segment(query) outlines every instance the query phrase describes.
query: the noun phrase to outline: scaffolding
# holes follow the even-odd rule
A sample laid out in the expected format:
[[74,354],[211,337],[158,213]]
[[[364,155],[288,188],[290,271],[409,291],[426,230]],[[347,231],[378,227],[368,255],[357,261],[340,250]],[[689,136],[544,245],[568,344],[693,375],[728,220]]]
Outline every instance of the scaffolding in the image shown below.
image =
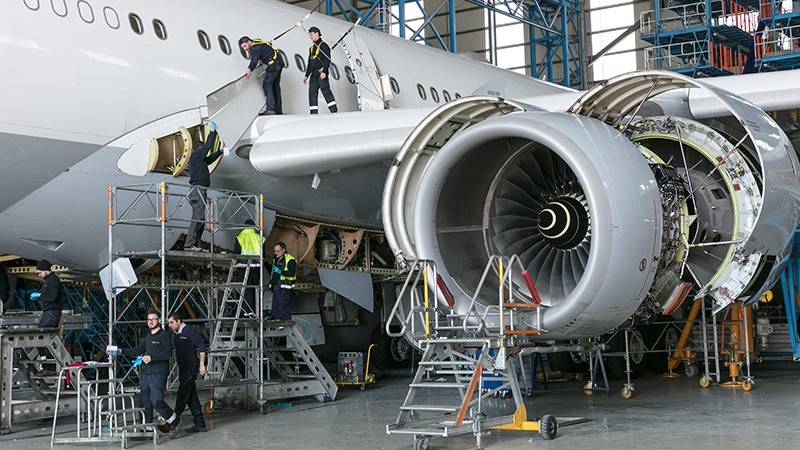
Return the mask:
[[325,0],[325,13],[330,16],[335,15],[352,22],[384,32],[392,32],[395,26],[400,38],[424,43],[452,53],[458,53],[458,9],[465,3],[484,9],[488,18],[488,59],[495,64],[498,46],[495,38],[498,25],[494,19],[498,15],[509,17],[515,23],[523,24],[526,30],[528,46],[529,74],[533,77],[579,89],[586,88],[583,55],[584,47],[583,15],[580,0],[536,0],[532,1],[504,0],[440,0],[426,3],[422,0],[369,0],[357,2],[353,0]]
[[754,36],[754,42],[756,53],[756,64],[759,71],[789,70],[800,67],[800,2],[793,0],[789,1],[775,0],[760,0],[759,6],[760,18],[759,28]]
[[[333,400],[336,394],[336,386],[303,338],[295,322],[270,320],[265,316],[264,297],[265,278],[263,244],[256,255],[233,254],[231,247],[237,233],[246,228],[257,228],[261,243],[265,241],[264,197],[259,194],[230,190],[204,188],[177,183],[157,182],[108,188],[108,269],[104,282],[109,300],[108,344],[113,345],[123,337],[134,343],[135,327],[145,323],[143,315],[149,307],[160,311],[163,324],[172,313],[181,313],[187,323],[197,324],[209,336],[208,377],[198,382],[198,388],[212,388],[211,410],[217,398],[265,411],[268,401],[288,397],[316,396],[319,401]],[[206,216],[202,221],[211,236],[200,251],[181,250],[181,233],[199,222],[189,218],[190,197],[203,201]],[[245,300],[247,290],[253,292],[255,311]],[[174,370],[167,387],[174,389],[178,380]],[[292,373],[283,369],[283,365],[293,367]],[[278,335],[284,339],[278,343],[274,339]]]
[[669,2],[653,0],[653,9],[641,13],[640,24],[640,38],[653,45],[645,49],[645,68],[670,70],[693,77],[703,77],[738,74],[753,71],[747,67],[752,63],[753,47],[753,33],[758,27],[758,4],[753,0],[701,0]]

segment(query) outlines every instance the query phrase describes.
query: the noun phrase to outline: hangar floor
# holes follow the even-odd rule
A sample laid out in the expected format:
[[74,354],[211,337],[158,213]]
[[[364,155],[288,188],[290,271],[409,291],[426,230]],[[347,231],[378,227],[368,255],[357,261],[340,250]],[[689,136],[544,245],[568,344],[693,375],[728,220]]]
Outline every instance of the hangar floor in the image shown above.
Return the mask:
[[[667,380],[651,376],[637,380],[637,396],[627,401],[619,397],[617,382],[611,395],[597,394],[590,398],[584,397],[577,382],[552,384],[527,404],[531,415],[547,413],[559,416],[587,416],[591,422],[560,429],[557,440],[543,441],[538,435],[513,432],[495,432],[485,439],[485,449],[510,449],[671,449],[777,449],[796,448],[800,439],[800,378],[795,371],[761,371],[755,373],[757,384],[751,393],[714,387],[704,390],[699,388],[695,380],[685,379]],[[157,449],[320,449],[333,450],[346,449],[410,449],[411,437],[385,435],[385,425],[393,420],[406,391],[406,380],[392,377],[365,391],[343,390],[335,403],[302,402],[290,408],[278,410],[265,416],[255,413],[243,415],[234,411],[220,412],[209,418],[209,432],[201,435],[178,434],[174,437],[165,437]],[[50,428],[45,423],[44,428],[32,428],[0,437],[0,445],[4,450],[48,448]],[[475,445],[471,435],[447,439],[433,439],[430,449],[470,449]],[[140,449],[154,447],[150,443],[131,446]],[[190,416],[184,415],[184,426],[190,426]],[[69,432],[73,429],[65,426],[58,431]]]

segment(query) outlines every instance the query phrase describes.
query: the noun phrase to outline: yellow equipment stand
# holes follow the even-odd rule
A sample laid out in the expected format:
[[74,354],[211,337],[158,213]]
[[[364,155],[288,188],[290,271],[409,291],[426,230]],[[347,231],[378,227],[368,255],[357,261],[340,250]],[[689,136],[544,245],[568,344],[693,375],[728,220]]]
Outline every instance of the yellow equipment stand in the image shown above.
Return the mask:
[[336,384],[340,386],[357,387],[363,391],[370,385],[375,383],[375,375],[369,372],[371,360],[371,354],[375,344],[371,344],[368,349],[367,361],[366,362],[364,375],[363,379],[356,377],[355,381],[348,381],[341,378],[341,374],[337,377]]

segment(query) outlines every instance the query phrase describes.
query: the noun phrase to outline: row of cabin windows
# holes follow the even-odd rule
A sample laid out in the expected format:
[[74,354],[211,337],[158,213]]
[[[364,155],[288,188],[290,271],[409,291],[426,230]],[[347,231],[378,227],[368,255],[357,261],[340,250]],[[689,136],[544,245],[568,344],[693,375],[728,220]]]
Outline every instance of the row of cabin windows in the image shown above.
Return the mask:
[[[431,86],[430,89],[430,97],[435,103],[439,103],[440,99],[443,99],[445,103],[449,102],[453,99],[450,93],[446,90],[442,90],[442,98],[440,96],[438,91],[435,87]],[[427,92],[425,88],[422,84],[417,84],[418,93],[419,97],[423,100],[427,100]],[[462,97],[460,93],[455,93],[453,97],[457,99]]]
[[[78,0],[77,5],[79,16],[87,23],[93,23],[95,19],[94,11],[89,3],[85,0]],[[117,12],[109,6],[105,6],[102,12],[106,23],[111,29],[119,29],[120,21]],[[144,33],[144,25],[142,20],[136,13],[130,13],[128,17],[130,26],[133,32],[139,35]],[[60,17],[66,17],[68,13],[67,0],[50,0],[53,12]],[[166,25],[159,19],[155,18],[152,22],[154,33],[160,40],[167,40],[168,36]],[[227,55],[232,54],[232,45],[225,35],[218,35],[217,39],[220,50]],[[197,34],[200,45],[204,50],[210,51],[212,47],[211,40],[207,33],[198,29]],[[34,11],[40,10],[42,0],[22,0],[26,7]],[[300,55],[295,53],[294,57],[297,68],[304,73],[306,69],[306,60]],[[349,66],[345,66],[345,74],[348,81],[353,85],[356,81],[353,71]],[[338,67],[332,62],[330,68],[330,75],[336,80],[340,80],[340,73]],[[391,90],[396,94],[400,94],[400,87],[395,77],[390,77]],[[289,66],[288,58],[283,50],[279,50],[279,55],[285,68]],[[435,103],[439,103],[439,95],[435,88],[431,87],[431,96]],[[419,96],[425,101],[427,96],[424,87],[418,85]],[[446,103],[451,100],[449,93],[445,89],[442,94]],[[249,59],[247,53],[239,46],[240,53],[244,59]],[[455,93],[456,98],[461,98],[460,94]],[[358,64],[362,64],[360,60],[356,60]]]

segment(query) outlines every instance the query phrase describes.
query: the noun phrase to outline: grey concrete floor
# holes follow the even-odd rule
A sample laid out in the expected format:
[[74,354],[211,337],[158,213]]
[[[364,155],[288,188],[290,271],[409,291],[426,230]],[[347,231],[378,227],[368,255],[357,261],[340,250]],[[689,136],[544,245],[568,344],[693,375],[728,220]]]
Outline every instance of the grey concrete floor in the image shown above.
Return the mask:
[[[563,417],[586,416],[591,422],[560,429],[557,439],[546,442],[536,434],[505,431],[496,431],[484,439],[484,448],[493,450],[508,449],[721,449],[799,449],[800,442],[800,371],[761,371],[757,376],[757,387],[750,393],[716,387],[701,390],[694,379],[668,380],[652,376],[636,380],[637,392],[633,399],[623,400],[619,394],[620,382],[613,383],[610,395],[600,394],[585,398],[579,382],[552,384],[526,403],[530,415],[552,414]],[[385,379],[366,391],[341,390],[338,401],[323,404],[310,401],[299,402],[287,409],[279,409],[265,415],[235,411],[221,411],[208,418],[210,431],[201,435],[178,434],[174,437],[165,437],[157,449],[327,449],[383,449],[390,450],[411,448],[411,436],[386,436],[384,426],[394,420],[407,388],[407,379]],[[0,447],[4,450],[49,448],[49,427],[45,424],[0,438]],[[430,449],[469,449],[474,447],[474,439],[469,435],[446,439],[434,438]],[[153,444],[139,443],[131,448],[149,449]],[[185,414],[183,423],[189,426],[191,418]]]

